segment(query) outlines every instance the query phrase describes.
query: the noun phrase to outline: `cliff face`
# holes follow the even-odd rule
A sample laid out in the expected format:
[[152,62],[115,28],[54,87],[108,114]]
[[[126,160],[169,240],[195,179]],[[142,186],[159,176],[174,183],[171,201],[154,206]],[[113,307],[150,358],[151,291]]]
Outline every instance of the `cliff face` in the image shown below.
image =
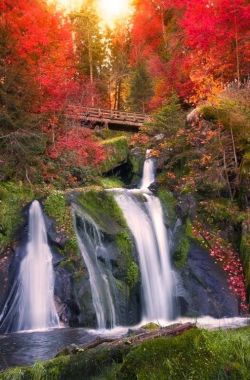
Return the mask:
[[[102,236],[102,241],[109,256],[98,255],[97,260],[100,265],[112,278],[112,282],[117,323],[121,325],[134,325],[140,321],[142,313],[141,287],[137,253],[132,236],[112,195],[99,189],[85,189],[84,191],[60,192],[51,192],[41,200],[44,210],[49,242],[53,255],[53,262],[55,274],[55,301],[61,321],[66,325],[73,326],[96,327],[97,321],[92,296],[88,270],[79,249],[74,228],[81,228],[82,218],[78,218],[74,226],[71,209],[72,205],[76,205],[95,222]],[[205,249],[200,247],[188,231],[187,213],[195,213],[195,205],[190,201],[180,202],[179,207],[172,195],[160,191],[160,196],[162,200],[166,215],[166,225],[172,238],[171,251],[176,289],[176,315],[195,317],[203,315],[208,315],[218,318],[229,316],[235,316],[239,314],[238,300],[229,289],[225,274],[214,261]],[[4,249],[0,258],[0,276],[1,280],[0,299],[2,306],[19,269],[20,261],[25,254],[25,247],[28,236],[28,204],[22,211],[22,222],[13,240],[15,244]]]

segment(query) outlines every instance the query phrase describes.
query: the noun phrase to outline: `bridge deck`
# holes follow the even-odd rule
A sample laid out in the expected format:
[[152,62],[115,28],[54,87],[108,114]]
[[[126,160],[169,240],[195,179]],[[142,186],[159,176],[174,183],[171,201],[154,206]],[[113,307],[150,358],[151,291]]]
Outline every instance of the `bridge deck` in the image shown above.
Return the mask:
[[96,125],[115,126],[125,126],[130,127],[137,130],[146,122],[150,120],[150,116],[146,114],[134,113],[130,113],[121,111],[107,110],[95,108],[83,107],[78,106],[76,107],[70,107],[67,112],[67,118],[79,121],[83,123],[88,123]]

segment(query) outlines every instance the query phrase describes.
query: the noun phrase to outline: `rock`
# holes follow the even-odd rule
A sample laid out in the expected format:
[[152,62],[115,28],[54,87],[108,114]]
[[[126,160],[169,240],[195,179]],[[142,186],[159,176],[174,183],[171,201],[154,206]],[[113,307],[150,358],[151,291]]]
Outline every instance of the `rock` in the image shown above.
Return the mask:
[[162,134],[159,134],[153,137],[153,141],[154,139],[157,143],[158,142],[162,141],[165,137],[165,135],[161,133]]
[[208,252],[195,243],[192,243],[188,258],[188,262],[185,268],[179,272],[182,280],[182,284],[185,293],[179,297],[180,314],[192,317],[196,316],[211,316],[216,318],[231,317],[239,316],[239,308],[238,301],[235,295],[231,293],[228,287],[227,279],[223,270],[216,264]]
[[160,186],[158,182],[153,182],[148,188],[154,195],[158,195],[157,194],[159,190]]
[[188,124],[194,124],[198,122],[200,118],[199,111],[197,108],[193,110],[188,114],[186,119]]
[[177,216],[182,219],[191,218],[189,219],[194,219],[196,215],[197,210],[197,206],[196,201],[193,195],[189,194],[179,195],[178,202],[176,208]]

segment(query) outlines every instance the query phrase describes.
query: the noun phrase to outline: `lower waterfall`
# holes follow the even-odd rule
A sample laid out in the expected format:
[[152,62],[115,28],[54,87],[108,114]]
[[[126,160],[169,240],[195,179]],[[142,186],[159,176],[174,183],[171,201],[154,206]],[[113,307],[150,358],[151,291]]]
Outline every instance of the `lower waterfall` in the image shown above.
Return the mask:
[[[169,248],[168,235],[164,222],[163,210],[159,199],[152,194],[147,188],[155,180],[154,169],[154,160],[148,157],[145,162],[141,190],[120,190],[115,192],[115,198],[124,215],[127,223],[134,237],[138,254],[142,283],[142,292],[144,304],[143,317],[147,320],[169,320],[173,319],[173,306],[174,280],[171,268]],[[138,201],[138,193],[140,197]]]
[[99,253],[103,257],[107,257],[106,249],[102,242],[101,233],[94,221],[88,216],[83,213],[80,208],[74,205],[73,209],[75,229],[79,247],[88,271],[92,297],[92,300],[95,311],[98,329],[114,328],[116,325],[116,313],[113,298],[114,298],[111,286],[112,282],[111,273],[108,273],[107,268],[103,268],[102,264],[98,258]]
[[173,317],[173,301],[172,297],[173,291],[173,286],[172,273],[170,264],[168,243],[167,238],[167,232],[164,225],[163,218],[163,214],[159,199],[151,195],[145,195],[146,199],[145,206],[137,200],[133,192],[126,191],[115,196],[116,200],[122,210],[128,225],[134,237],[138,254],[142,281],[142,291],[144,303],[144,313],[143,317],[147,320],[171,320]]
[[34,201],[31,205],[29,211],[29,229],[28,242],[26,246],[26,254],[21,263],[17,280],[13,286],[0,317],[0,327],[6,331],[4,332],[30,330],[38,330],[59,327],[59,319],[54,302],[54,274],[52,262],[52,254],[48,244],[46,227],[41,207],[38,201]]

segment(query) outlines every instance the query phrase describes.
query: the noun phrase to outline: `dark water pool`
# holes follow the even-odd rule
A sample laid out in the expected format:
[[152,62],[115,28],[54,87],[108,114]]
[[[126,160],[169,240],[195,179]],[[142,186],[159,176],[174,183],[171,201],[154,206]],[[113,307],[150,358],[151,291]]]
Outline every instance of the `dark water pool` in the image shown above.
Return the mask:
[[58,329],[50,331],[41,332],[19,333],[4,335],[0,335],[0,370],[15,366],[30,365],[40,360],[45,360],[53,358],[61,349],[73,343],[78,345],[88,343],[96,339],[96,335],[93,333],[89,333],[84,329],[71,329],[67,328],[65,329]]

